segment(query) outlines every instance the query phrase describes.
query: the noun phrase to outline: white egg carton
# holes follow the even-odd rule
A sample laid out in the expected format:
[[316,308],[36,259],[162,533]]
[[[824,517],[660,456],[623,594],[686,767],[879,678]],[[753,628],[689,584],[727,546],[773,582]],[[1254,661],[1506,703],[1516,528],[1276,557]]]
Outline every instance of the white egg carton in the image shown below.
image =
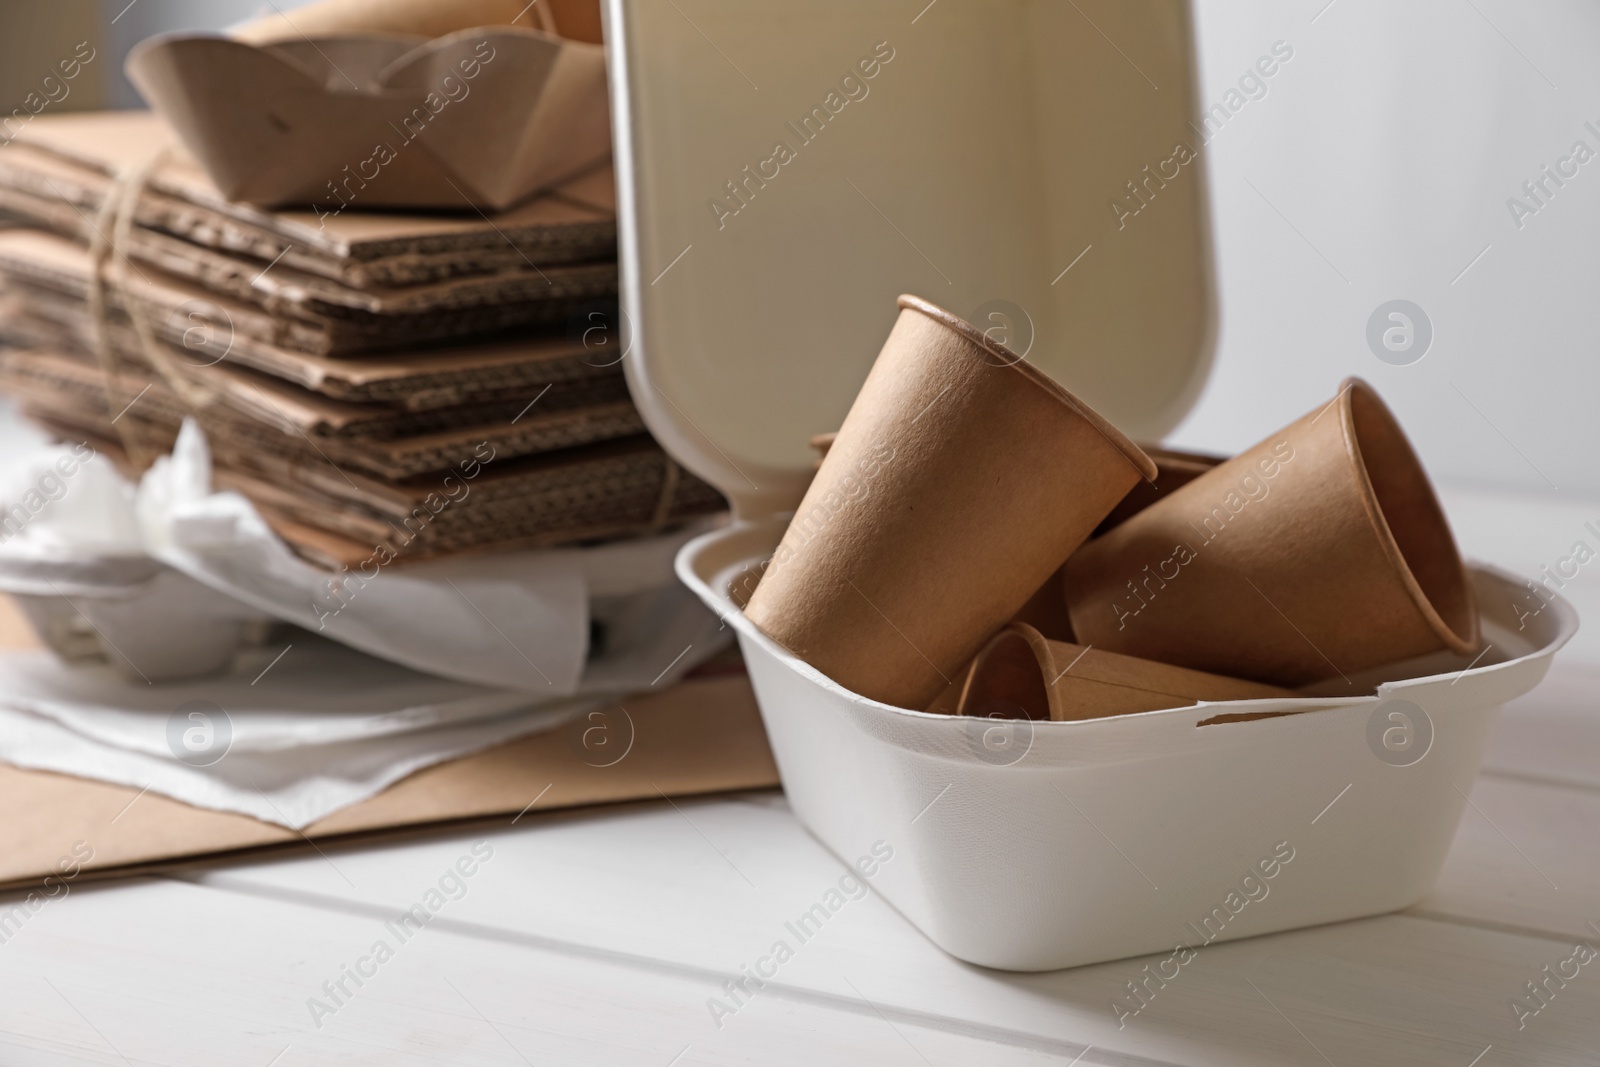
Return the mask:
[[0,553],[0,591],[10,595],[46,646],[68,662],[102,661],[129,681],[150,683],[217,673],[228,669],[239,650],[262,642],[271,623],[261,614],[146,555],[83,555],[75,558],[23,557]]

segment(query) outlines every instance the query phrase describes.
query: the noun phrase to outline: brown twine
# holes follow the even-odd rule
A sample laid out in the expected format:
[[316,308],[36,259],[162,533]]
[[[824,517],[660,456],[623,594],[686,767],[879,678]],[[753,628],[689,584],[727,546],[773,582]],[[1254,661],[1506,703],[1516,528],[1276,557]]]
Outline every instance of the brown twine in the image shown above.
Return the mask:
[[[172,352],[147,321],[132,290],[129,271],[134,269],[127,254],[140,200],[151,177],[171,153],[171,146],[164,146],[141,161],[123,168],[114,178],[96,218],[90,244],[91,271],[88,302],[97,359],[106,381],[108,414],[132,461],[143,467],[160,451],[146,448],[135,429],[137,419],[121,424],[123,412],[112,411],[122,391],[122,361],[111,336],[109,296],[114,296],[129,319],[146,360],[189,413],[204,421],[203,413],[218,401],[219,393],[185,374]],[[115,271],[106,270],[114,258],[121,262]]]
[[[130,459],[137,466],[144,466],[145,448],[131,428],[132,422],[125,426],[117,425],[124,412],[116,409],[122,394],[122,381],[120,361],[111,337],[106,287],[105,265],[118,250],[107,233],[115,229],[125,187],[120,174],[112,182],[93,221],[89,244],[90,264],[88,302],[94,353],[105,381],[105,396],[107,415],[115,432],[119,435]],[[124,304],[132,304],[132,299],[124,299]]]

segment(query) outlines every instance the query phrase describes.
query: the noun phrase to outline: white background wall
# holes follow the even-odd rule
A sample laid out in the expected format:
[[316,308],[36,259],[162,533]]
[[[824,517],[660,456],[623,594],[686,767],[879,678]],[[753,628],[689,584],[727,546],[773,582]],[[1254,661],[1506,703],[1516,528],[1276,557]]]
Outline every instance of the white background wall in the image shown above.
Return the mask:
[[[1436,477],[1600,497],[1600,360],[1596,360],[1600,267],[1600,155],[1517,229],[1505,201],[1581,139],[1600,154],[1600,137],[1582,127],[1590,119],[1600,128],[1600,4],[1576,0],[1198,0],[1203,97],[1216,102],[1275,40],[1286,40],[1296,51],[1260,98],[1243,106],[1206,149],[1214,204],[1221,305],[1220,355],[1207,391],[1174,440],[1194,447],[1244,448],[1334,392],[1345,375],[1365,376],[1390,400]],[[1386,366],[1367,348],[1366,322],[1377,305],[1399,297],[1424,308],[1436,331],[1430,351],[1413,366]]]

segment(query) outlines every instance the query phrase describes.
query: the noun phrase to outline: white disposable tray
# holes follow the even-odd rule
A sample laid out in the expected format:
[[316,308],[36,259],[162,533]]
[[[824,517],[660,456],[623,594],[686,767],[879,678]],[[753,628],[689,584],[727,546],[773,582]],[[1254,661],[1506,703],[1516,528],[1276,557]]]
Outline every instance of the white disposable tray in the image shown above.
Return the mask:
[[[1476,666],[1446,656],[1356,681],[1338,697],[1201,706],[1082,722],[1003,723],[894,709],[846,691],[754,630],[728,588],[750,589],[813,473],[808,436],[837,428],[895,320],[897,293],[922,294],[997,335],[1137,439],[1157,441],[1187,413],[1210,368],[1214,317],[1201,110],[1194,87],[1192,22],[1187,2],[971,0],[903,9],[839,0],[774,5],[607,0],[625,310],[632,323],[628,383],[651,430],[682,463],[729,495],[734,523],[686,545],[677,572],[738,633],[790,803],[804,825],[844,861],[890,843],[873,886],[944,950],[973,963],[1022,971],[1057,968],[1400,909],[1426,894],[1454,837],[1497,707],[1536,685],[1578,621],[1558,600],[1520,632],[1511,606],[1526,597],[1521,584],[1487,566],[1473,569],[1489,652]],[[1293,709],[1290,716],[1200,725],[1220,715]],[[819,106],[833,112],[807,140],[795,122]],[[1287,410],[1263,423],[1263,433],[1299,413]],[[1178,163],[1177,142],[1199,149]]]
[[[1525,593],[1522,582],[1489,566],[1473,567],[1489,656],[1476,667],[1381,684],[1373,694],[1350,698],[1215,703],[1080,722],[997,722],[896,709],[848,692],[775,644],[748,623],[727,591],[771,555],[786,523],[777,521],[735,526],[692,541],[679,556],[679,576],[735,628],[792,808],[809,829],[841,859],[866,854],[877,840],[890,843],[895,857],[874,876],[873,887],[947,952],[972,963],[1013,970],[1049,970],[1370,915],[1406,907],[1428,893],[1452,842],[1498,708],[1536,686],[1579,622],[1570,605],[1557,599],[1519,632],[1514,607]],[[1221,714],[1293,709],[1298,714],[1262,720],[1199,725]],[[1392,728],[1411,732],[1385,749],[1381,735]]]

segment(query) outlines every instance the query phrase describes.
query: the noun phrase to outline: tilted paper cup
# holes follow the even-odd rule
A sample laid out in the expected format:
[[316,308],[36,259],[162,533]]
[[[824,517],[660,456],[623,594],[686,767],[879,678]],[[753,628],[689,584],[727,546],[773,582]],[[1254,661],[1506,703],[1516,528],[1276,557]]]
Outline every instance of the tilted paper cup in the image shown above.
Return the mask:
[[[1037,629],[1016,622],[1000,632],[980,651],[965,679],[956,707],[957,714],[980,717],[1072,721],[1188,706],[1204,701],[1295,698],[1292,690],[1164,664],[1045,638]],[[948,711],[948,701],[942,701],[928,710]]]
[[[1222,457],[1140,445],[1156,465],[1158,472],[1154,481],[1139,481],[1097,527],[1093,536],[1100,536],[1159,499],[1173,492],[1223,461]],[[1018,612],[1013,621],[1032,626],[1049,639],[1070,642],[1075,638],[1063,593],[1063,572],[1057,571],[1035,592]],[[811,439],[814,447],[825,437],[831,442],[831,434]]]
[[1134,486],[1095,530],[1096,537],[1123,523],[1129,518],[1199,477],[1224,461],[1224,457],[1141,445],[1157,466],[1158,473],[1154,481],[1142,481]]
[[1156,474],[1148,457],[1119,431],[1030,364],[954,315],[914,297],[901,296],[899,318],[745,611],[766,634],[848,689],[884,703],[920,710],[933,700],[990,635],[1008,620],[1138,480]]
[[[1013,617],[1011,621],[1028,625],[1040,631],[1043,635],[1052,640],[1071,641],[1074,637],[1063,593],[1063,570],[1059,568],[1029,598]],[[1139,485],[1149,485],[1142,481]]]
[[929,714],[956,715],[962,714],[962,701],[968,687],[968,682],[974,665],[970,663],[952,677],[950,684],[944,687],[931,703],[921,709]]
[[1367,383],[1351,378],[1333,401],[1153,504],[1075,553],[1064,568],[1064,588],[1076,639],[1101,649],[1292,687],[1447,648],[1462,655],[1474,652],[1479,640],[1475,599],[1445,518],[1419,461],[1390,412]]

